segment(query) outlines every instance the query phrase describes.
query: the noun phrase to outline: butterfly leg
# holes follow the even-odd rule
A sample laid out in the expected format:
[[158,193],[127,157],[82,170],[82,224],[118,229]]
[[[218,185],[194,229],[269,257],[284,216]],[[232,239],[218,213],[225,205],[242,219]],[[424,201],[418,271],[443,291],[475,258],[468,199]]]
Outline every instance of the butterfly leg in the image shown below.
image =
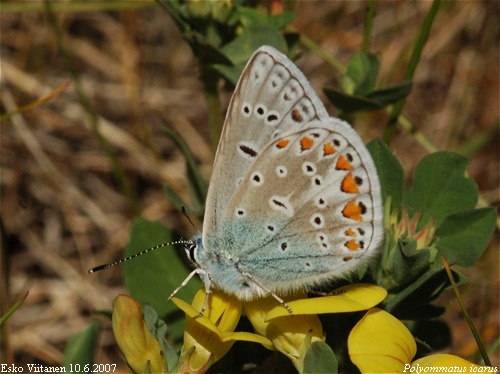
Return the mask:
[[287,309],[288,313],[291,315],[293,315],[292,309],[289,306],[283,299],[273,292],[262,285],[258,282],[249,274],[243,271],[242,275],[252,282],[267,293],[269,294],[279,302],[283,307]]
[[203,314],[206,309],[208,302],[209,294],[212,292],[210,291],[211,285],[211,280],[209,275],[207,271],[201,268],[197,268],[191,272],[181,284],[181,285],[174,290],[170,295],[168,299],[169,300],[192,279],[195,274],[199,274],[201,279],[205,286],[205,290],[206,294],[204,302],[201,310],[199,314],[194,317],[194,319],[198,318],[203,315]]
[[199,274],[201,279],[204,284],[205,288],[205,293],[206,293],[203,305],[199,313],[195,316],[194,315],[194,319],[201,317],[206,309],[208,302],[209,296],[211,293],[211,281],[210,274],[206,271],[202,269],[199,269],[198,274]]

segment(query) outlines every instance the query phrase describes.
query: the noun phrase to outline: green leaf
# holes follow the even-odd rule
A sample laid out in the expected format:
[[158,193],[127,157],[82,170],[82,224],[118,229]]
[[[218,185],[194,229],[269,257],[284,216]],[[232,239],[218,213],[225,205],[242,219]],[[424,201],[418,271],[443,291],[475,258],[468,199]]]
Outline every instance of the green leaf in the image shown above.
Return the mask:
[[269,23],[269,17],[267,13],[254,8],[243,6],[237,7],[237,9],[234,16],[241,25],[245,28],[249,27],[253,25],[264,25]]
[[295,19],[297,18],[297,17],[296,13],[287,11],[283,11],[282,13],[270,15],[269,18],[269,24],[279,29],[286,27],[290,23]]
[[443,349],[449,346],[451,342],[452,338],[450,328],[447,323],[439,320],[420,319],[420,321],[416,322],[410,329],[413,335],[420,338],[420,342],[425,344],[425,346],[428,346],[423,349],[427,350],[430,346],[434,350]]
[[328,99],[340,110],[345,114],[350,114],[359,111],[365,110],[367,111],[381,109],[407,96],[411,92],[412,83],[408,81],[403,83],[379,89],[366,93],[362,96],[358,94],[348,94],[330,87],[325,87],[323,90]]
[[351,59],[347,66],[345,74],[341,79],[341,85],[344,91],[344,92],[354,94],[359,96],[363,96],[367,93],[373,91],[377,77],[379,66],[379,60],[377,56],[362,51],[358,51]]
[[388,149],[386,145],[379,140],[375,140],[366,145],[374,161],[378,173],[382,191],[382,197],[384,204],[390,196],[393,207],[398,208],[401,204],[404,187],[404,179],[405,177],[403,168],[396,156]]
[[193,37],[188,41],[193,49],[193,53],[196,59],[199,63],[202,69],[203,69],[210,65],[220,64],[229,66],[231,63],[230,59],[217,47],[206,41],[204,37],[198,34],[193,34]]
[[287,51],[287,46],[286,41],[279,31],[279,30],[272,26],[268,25],[252,25],[245,29],[242,34],[222,47],[222,50],[233,63],[234,65],[245,64],[254,51],[263,45],[269,45],[281,51]]
[[399,84],[393,85],[378,89],[368,93],[365,97],[378,103],[383,107],[387,106],[400,100],[406,97],[411,91],[412,85],[412,81],[406,81]]
[[267,25],[272,26],[277,29],[283,28],[296,18],[296,14],[292,12],[283,12],[278,14],[270,15],[259,10],[253,8],[247,7],[238,7],[236,12],[238,17],[239,22],[245,27],[249,27],[253,25]]
[[100,327],[98,321],[92,321],[86,329],[81,332],[76,334],[69,340],[64,353],[63,364],[67,372],[71,371],[70,363],[72,365],[74,370],[76,364],[80,365],[81,371],[91,372],[95,354],[98,346],[98,339],[100,331]]
[[466,157],[450,152],[438,152],[422,158],[415,171],[413,184],[405,193],[403,199],[403,205],[407,207],[410,215],[413,216],[416,212],[421,211],[422,215],[419,224],[419,230],[426,223],[431,216],[436,218],[438,227],[443,221],[447,215],[460,211],[474,208],[478,198],[478,188],[474,181],[466,176],[466,171],[470,161]]
[[[430,302],[439,296],[443,290],[450,286],[449,280],[447,275],[443,268],[442,261],[435,261],[420,277],[407,285],[404,289],[398,290],[398,292],[390,295],[384,300],[383,305],[384,309],[392,314],[396,313],[398,309],[403,309],[405,313],[414,308]],[[464,283],[467,278],[455,271],[451,271],[458,283]]]
[[286,41],[277,28],[267,25],[252,25],[244,30],[242,34],[224,46],[222,50],[225,54],[232,62],[234,66],[219,64],[215,64],[211,67],[233,84],[236,84],[240,75],[248,60],[256,50],[263,45],[269,45],[274,47],[279,50],[284,51],[288,50]]
[[383,108],[407,96],[411,90],[411,82],[405,82],[400,84],[383,88],[367,93],[362,96],[358,94],[348,94],[330,87],[323,88],[323,91],[330,102],[345,114],[349,114],[363,110],[375,110]]
[[392,270],[392,276],[397,285],[402,286],[406,285],[418,277],[422,273],[424,272],[429,265],[430,253],[427,249],[416,250],[416,241],[412,240],[405,244],[400,243],[395,249]]
[[334,353],[330,347],[326,343],[322,342],[314,342],[308,349],[305,356],[304,361],[304,366],[303,373],[338,373],[338,363]]
[[163,353],[166,366],[168,366],[169,372],[177,365],[178,358],[176,352],[170,345],[166,340],[167,326],[164,321],[159,318],[155,310],[148,304],[144,304],[142,307],[143,317],[144,321],[152,335],[154,336],[159,343]]
[[[124,281],[132,297],[140,304],[148,303],[162,316],[177,309],[173,303],[167,303],[168,295],[182,283],[189,273],[186,267],[177,254],[175,248],[172,246],[159,249],[124,263]],[[133,224],[128,245],[124,256],[129,256],[151,247],[164,243],[172,241],[172,231],[161,224],[138,218]],[[199,286],[200,282],[193,278],[179,293],[179,297],[191,300]]]
[[474,264],[486,248],[490,240],[494,230],[496,221],[496,212],[494,208],[483,208],[453,214],[445,218],[443,222],[436,231],[436,246],[440,254],[446,257],[450,264],[455,264],[466,267],[474,265]]
[[[430,302],[436,299],[442,292],[450,287],[450,281],[444,268],[444,266],[441,260],[434,263],[424,275],[414,282],[415,286],[412,283],[408,288],[414,287],[410,297],[406,299],[405,303],[406,305],[419,306]],[[462,284],[466,282],[466,277],[456,271],[452,270],[453,276],[457,284]]]
[[323,90],[325,94],[332,104],[337,108],[344,114],[350,114],[359,111],[364,110],[368,111],[382,108],[382,106],[379,102],[359,96],[345,93],[336,89],[328,87],[324,87]]

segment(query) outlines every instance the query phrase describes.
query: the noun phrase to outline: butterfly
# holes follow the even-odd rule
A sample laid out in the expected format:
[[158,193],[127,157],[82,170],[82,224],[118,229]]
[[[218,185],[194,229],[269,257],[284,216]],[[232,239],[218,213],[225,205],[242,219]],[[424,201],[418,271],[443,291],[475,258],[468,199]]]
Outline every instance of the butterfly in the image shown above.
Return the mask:
[[89,269],[91,273],[113,266],[169,244],[185,244],[186,255],[196,267],[172,294],[170,299],[197,273],[205,285],[206,297],[200,315],[205,311],[212,286],[243,301],[272,296],[292,314],[292,310],[281,297],[297,291],[310,291],[335,279],[342,278],[365,264],[378,254],[383,242],[383,219],[381,189],[374,162],[360,137],[348,123],[330,116],[302,73],[284,54],[269,46],[261,46],[251,57],[241,75],[229,105],[220,141],[217,150],[206,202],[203,230],[190,241],[183,240],[159,245],[118,261]]
[[367,262],[379,252],[383,239],[383,220],[381,190],[378,175],[372,158],[360,137],[348,123],[330,116],[302,73],[284,54],[269,46],[263,46],[255,51],[243,71],[230,102],[215,159],[206,202],[203,230],[194,237],[191,245],[186,246],[186,254],[196,268],[183,283],[183,285],[197,273],[203,281],[208,295],[212,286],[243,301],[272,295],[291,311],[280,297],[299,290],[310,290],[348,274]]

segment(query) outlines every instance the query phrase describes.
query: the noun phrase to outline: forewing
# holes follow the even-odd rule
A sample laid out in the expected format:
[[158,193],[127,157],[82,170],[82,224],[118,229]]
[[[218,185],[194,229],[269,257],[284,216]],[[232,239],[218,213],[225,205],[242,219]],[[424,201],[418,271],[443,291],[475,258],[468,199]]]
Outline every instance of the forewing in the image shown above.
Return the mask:
[[284,55],[272,48],[266,46],[258,49],[249,61],[244,70],[231,100],[216,155],[206,203],[203,230],[204,235],[215,232],[220,228],[221,219],[226,213],[227,207],[238,186],[247,174],[251,166],[269,143],[284,133],[306,127],[313,120],[327,121],[328,114],[303,75]]

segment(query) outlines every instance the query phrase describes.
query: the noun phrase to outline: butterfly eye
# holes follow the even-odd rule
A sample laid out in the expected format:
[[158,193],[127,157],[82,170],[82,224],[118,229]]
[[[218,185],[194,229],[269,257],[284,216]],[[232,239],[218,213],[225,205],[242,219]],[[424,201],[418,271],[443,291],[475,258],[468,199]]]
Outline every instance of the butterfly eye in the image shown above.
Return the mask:
[[196,243],[194,243],[186,247],[185,248],[186,254],[189,259],[194,263],[197,263],[196,253],[198,248],[198,244]]

